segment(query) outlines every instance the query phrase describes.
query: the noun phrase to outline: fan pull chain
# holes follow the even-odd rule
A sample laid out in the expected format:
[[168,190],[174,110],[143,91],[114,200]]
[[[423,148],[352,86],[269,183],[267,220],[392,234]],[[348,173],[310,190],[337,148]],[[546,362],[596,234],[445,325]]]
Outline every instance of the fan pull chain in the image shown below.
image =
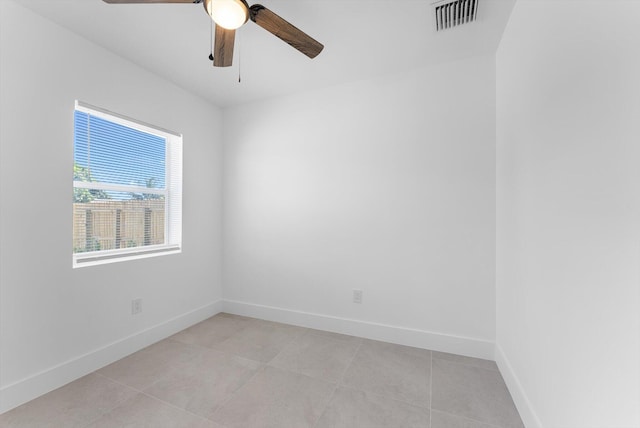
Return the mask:
[[213,33],[214,24],[212,19],[211,21],[210,34],[210,51],[209,60],[212,61],[214,60],[213,52],[214,48]]
[[238,83],[241,83],[241,55],[242,51],[241,46],[241,40],[240,31],[237,32],[238,40]]

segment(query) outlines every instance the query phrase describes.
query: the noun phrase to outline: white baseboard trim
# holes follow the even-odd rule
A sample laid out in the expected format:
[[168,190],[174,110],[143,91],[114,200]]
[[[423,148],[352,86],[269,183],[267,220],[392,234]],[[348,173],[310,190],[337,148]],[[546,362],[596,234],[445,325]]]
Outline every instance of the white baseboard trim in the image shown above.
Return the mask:
[[151,327],[55,366],[21,380],[0,388],[0,414],[3,413],[96,370],[176,333],[190,326],[206,319],[222,311],[223,303],[219,300]]
[[496,344],[495,360],[502,375],[523,422],[526,428],[544,428],[536,413],[524,389],[503,350],[500,346]]
[[408,328],[318,314],[224,299],[223,304],[223,311],[228,313],[295,325],[310,328],[328,331],[409,346],[493,360],[495,347],[493,342],[485,340],[463,337]]

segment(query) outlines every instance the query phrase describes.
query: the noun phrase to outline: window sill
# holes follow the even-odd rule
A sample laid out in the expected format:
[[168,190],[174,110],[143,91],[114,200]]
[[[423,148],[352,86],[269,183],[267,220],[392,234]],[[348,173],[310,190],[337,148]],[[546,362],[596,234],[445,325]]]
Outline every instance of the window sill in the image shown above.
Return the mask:
[[78,268],[132,260],[181,253],[181,247],[176,245],[164,246],[157,245],[142,248],[115,250],[111,250],[85,253],[73,254],[73,268]]

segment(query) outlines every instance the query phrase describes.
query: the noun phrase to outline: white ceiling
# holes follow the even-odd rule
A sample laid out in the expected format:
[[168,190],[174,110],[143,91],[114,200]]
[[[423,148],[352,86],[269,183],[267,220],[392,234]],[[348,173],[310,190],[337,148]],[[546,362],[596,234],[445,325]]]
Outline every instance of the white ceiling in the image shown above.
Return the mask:
[[[245,103],[253,100],[405,71],[413,68],[467,57],[495,52],[513,6],[515,0],[479,0],[478,22],[439,33],[435,31],[431,0],[259,0],[267,7],[324,44],[325,48],[319,56],[311,60],[250,21],[237,31],[234,65],[228,68],[214,68],[208,59],[211,43],[211,21],[201,4],[146,4],[124,5],[107,4],[100,0],[15,0],[20,4],[123,57],[222,107]],[[239,64],[243,82],[238,83]]]

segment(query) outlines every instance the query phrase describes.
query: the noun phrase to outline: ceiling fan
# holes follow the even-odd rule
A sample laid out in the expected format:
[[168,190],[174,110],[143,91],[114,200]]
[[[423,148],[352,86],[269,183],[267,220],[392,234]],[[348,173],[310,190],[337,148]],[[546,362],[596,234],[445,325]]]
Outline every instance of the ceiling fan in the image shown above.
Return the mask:
[[232,65],[235,36],[235,31],[250,19],[257,24],[309,57],[314,58],[324,49],[323,45],[290,23],[260,4],[249,5],[245,0],[102,0],[111,4],[155,3],[203,3],[206,10],[215,23],[215,40],[213,56],[213,66],[218,67],[227,67]]

